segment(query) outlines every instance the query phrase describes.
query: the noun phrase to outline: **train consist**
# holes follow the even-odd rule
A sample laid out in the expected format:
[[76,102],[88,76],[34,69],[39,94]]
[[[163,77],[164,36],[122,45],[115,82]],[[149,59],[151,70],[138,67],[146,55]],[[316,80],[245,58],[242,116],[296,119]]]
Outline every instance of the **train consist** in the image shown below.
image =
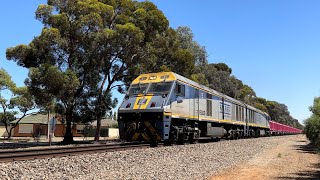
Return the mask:
[[133,81],[118,111],[118,118],[120,138],[129,141],[143,141],[158,142],[162,141],[169,145],[174,142],[183,144],[184,142],[194,143],[203,138],[211,138],[218,139],[224,137],[232,139],[251,137],[268,136],[272,134],[297,133],[299,132],[288,129],[278,128],[280,123],[274,123],[268,114],[253,107],[186,78],[173,72],[162,72],[160,73],[142,74]]
[[273,135],[277,135],[294,134],[298,134],[302,133],[302,130],[292,127],[286,125],[273,121],[269,121],[270,127],[270,134]]

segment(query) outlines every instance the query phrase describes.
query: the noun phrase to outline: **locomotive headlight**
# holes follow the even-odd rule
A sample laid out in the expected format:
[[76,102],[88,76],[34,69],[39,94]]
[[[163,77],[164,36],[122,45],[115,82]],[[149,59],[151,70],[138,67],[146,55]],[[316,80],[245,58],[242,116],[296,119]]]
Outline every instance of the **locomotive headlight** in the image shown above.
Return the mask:
[[151,107],[155,107],[156,106],[156,102],[152,102],[150,106]]
[[119,116],[119,119],[122,119],[122,116]]
[[132,103],[128,103],[126,107],[126,108],[130,108],[131,104]]

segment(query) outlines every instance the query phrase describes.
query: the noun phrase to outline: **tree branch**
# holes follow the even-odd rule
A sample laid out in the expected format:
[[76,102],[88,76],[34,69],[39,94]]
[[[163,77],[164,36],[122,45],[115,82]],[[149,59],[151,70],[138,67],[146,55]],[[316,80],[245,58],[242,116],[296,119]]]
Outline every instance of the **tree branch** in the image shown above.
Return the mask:
[[115,89],[113,88],[124,86],[126,84],[122,84],[118,85],[115,85],[110,88],[110,90]]

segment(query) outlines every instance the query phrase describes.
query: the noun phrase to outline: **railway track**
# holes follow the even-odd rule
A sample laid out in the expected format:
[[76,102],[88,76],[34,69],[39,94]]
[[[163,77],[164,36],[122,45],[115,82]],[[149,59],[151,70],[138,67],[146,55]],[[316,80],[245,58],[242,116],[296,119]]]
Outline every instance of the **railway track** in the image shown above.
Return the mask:
[[132,149],[140,149],[149,148],[151,144],[125,143],[120,143],[122,144],[92,145],[82,146],[60,147],[51,148],[33,149],[12,150],[4,151],[0,151],[0,162],[20,161],[27,160],[46,158],[57,157],[69,156],[82,154],[86,154],[100,152],[105,152],[122,151]]
[[[133,149],[142,149],[151,147],[149,143],[119,143],[115,144],[101,144],[81,146],[58,147],[52,148],[30,149],[24,149],[12,150],[0,151],[0,163],[2,162],[19,161],[37,159],[57,157],[70,156],[82,154],[87,154],[99,152],[106,152],[121,151]],[[223,138],[218,140],[216,139],[200,139],[199,143],[210,143],[220,141],[229,141]],[[164,146],[164,143],[160,143],[156,146]],[[176,144],[172,144],[172,146],[176,146]]]

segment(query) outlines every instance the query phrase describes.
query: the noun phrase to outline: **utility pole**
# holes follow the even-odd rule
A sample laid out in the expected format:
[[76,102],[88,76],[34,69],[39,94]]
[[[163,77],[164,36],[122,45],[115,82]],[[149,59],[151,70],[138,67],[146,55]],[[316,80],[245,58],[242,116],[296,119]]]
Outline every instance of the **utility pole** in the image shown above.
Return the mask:
[[49,139],[49,135],[50,127],[49,129],[50,119],[50,111],[47,111],[48,115],[47,116],[47,139]]
[[49,141],[49,143],[50,147],[52,143],[51,138],[51,134],[50,121],[50,112],[48,109],[48,132],[47,130],[48,134],[47,132],[48,136],[47,137]]

